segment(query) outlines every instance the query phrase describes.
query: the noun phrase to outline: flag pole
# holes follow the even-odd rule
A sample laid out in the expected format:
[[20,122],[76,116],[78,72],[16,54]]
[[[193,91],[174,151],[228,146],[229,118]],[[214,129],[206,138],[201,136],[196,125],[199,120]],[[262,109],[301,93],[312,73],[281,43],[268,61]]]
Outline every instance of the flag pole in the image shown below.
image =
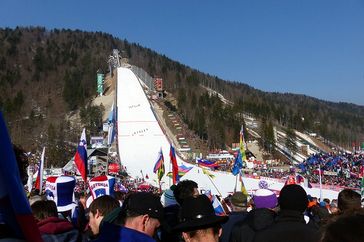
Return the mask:
[[236,192],[237,188],[237,179],[238,181],[237,175],[235,181],[234,194]]
[[322,180],[321,173],[320,162],[319,164],[319,178],[320,192],[320,203],[322,200]]

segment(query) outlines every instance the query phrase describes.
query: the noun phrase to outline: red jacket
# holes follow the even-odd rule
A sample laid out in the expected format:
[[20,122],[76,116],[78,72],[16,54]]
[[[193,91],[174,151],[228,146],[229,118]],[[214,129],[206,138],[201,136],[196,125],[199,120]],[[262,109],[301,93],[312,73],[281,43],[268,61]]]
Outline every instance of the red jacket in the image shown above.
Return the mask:
[[61,219],[57,217],[51,217],[47,218],[38,222],[37,224],[41,234],[58,234],[70,231],[74,229],[72,223],[64,219]]

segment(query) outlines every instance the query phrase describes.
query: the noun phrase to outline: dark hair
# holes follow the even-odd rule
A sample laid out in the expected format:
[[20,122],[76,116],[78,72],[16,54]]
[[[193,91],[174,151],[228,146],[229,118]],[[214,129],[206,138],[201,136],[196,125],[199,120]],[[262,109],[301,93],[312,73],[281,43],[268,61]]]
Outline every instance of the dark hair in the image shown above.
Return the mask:
[[33,214],[36,219],[40,221],[49,217],[58,217],[57,207],[55,202],[51,200],[41,200],[35,202],[31,205],[31,209]]
[[102,216],[106,216],[108,214],[112,211],[120,206],[119,202],[114,198],[108,195],[104,195],[97,198],[90,204],[89,210],[92,214],[96,214],[97,210],[99,210],[99,211]]
[[338,195],[338,207],[342,213],[343,212],[347,210],[356,209],[357,209],[361,207],[361,198],[360,194],[350,189],[343,189]]
[[344,242],[348,241],[353,242],[359,242],[363,241],[364,235],[364,210],[360,209],[352,213],[343,215],[338,215],[336,220],[332,221],[331,223],[327,225],[322,235],[321,242]]
[[[27,182],[27,178],[28,178],[26,170],[28,165],[28,158],[24,149],[20,146],[13,144],[13,149],[17,163],[20,177],[23,185],[25,185]],[[32,190],[28,188],[29,191]]]
[[219,233],[220,228],[221,230],[221,225],[219,224],[214,225],[213,227],[205,228],[200,229],[186,232],[189,236],[191,238],[195,237],[197,235],[198,231],[200,231],[204,233],[208,232],[207,231],[207,230],[212,229],[214,235],[218,235]]
[[173,192],[175,198],[177,202],[181,205],[186,198],[192,196],[195,188],[198,188],[198,184],[195,182],[191,180],[183,180],[185,181],[180,181],[176,186]]

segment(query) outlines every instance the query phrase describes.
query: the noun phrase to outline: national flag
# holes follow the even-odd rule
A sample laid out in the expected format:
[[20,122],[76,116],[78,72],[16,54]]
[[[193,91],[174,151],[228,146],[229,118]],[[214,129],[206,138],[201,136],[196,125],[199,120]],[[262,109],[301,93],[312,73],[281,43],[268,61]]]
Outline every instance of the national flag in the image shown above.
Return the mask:
[[173,184],[176,184],[179,180],[178,168],[176,156],[175,152],[175,148],[174,148],[171,143],[170,148],[170,161],[172,164],[172,171],[173,175],[172,180],[173,178]]
[[14,231],[14,235],[27,241],[35,242],[42,241],[38,227],[34,218],[27,198],[24,189],[21,179],[16,159],[2,113],[0,111],[0,155],[2,159],[0,163],[0,212],[2,216],[2,222],[6,223],[12,231],[6,231],[10,233]]
[[236,176],[239,172],[241,168],[242,170],[243,165],[242,160],[242,155],[240,151],[241,150],[239,150],[237,155],[235,159],[235,161],[233,165],[232,170],[231,170],[233,175]]
[[241,156],[243,161],[247,160],[246,155],[246,149],[245,145],[244,134],[243,125],[241,126],[240,137],[240,150]]
[[158,178],[159,182],[160,181],[165,173],[164,158],[162,150],[162,147],[159,152],[158,158],[153,169],[153,172],[157,174]]
[[80,140],[74,159],[76,165],[78,170],[86,184],[87,180],[87,149],[86,134],[85,127],[82,132]]
[[244,184],[243,179],[243,174],[242,170],[240,170],[239,175],[239,180],[241,184],[241,191],[244,195],[248,196],[248,193]]
[[43,171],[44,165],[45,147],[43,147],[43,149],[40,162],[39,161],[38,173],[35,184],[35,188],[39,190],[39,195],[43,194],[42,193],[43,183]]
[[222,205],[216,196],[212,194],[210,190],[209,190],[205,192],[205,195],[208,197],[212,204],[215,212],[215,215],[220,216],[225,216],[226,214],[226,213]]

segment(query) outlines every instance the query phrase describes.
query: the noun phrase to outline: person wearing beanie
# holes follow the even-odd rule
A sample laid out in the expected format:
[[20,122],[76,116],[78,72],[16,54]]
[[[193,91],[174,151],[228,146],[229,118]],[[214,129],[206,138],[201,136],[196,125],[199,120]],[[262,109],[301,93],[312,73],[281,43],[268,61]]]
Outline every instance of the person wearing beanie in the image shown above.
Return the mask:
[[280,211],[276,219],[272,225],[265,230],[258,232],[254,240],[258,242],[262,241],[267,242],[272,242],[276,241],[283,242],[287,241],[304,242],[310,241],[311,242],[319,241],[319,235],[318,230],[311,226],[307,224],[304,219],[304,212],[306,209],[308,204],[308,200],[307,195],[305,191],[300,185],[293,184],[284,186],[280,192],[278,202],[280,207]]
[[258,189],[253,195],[252,197],[254,208],[249,212],[244,220],[236,223],[231,232],[229,242],[242,242],[253,241],[256,233],[265,229],[272,225],[276,216],[275,208],[276,208],[278,203],[276,195],[271,190],[267,189]]
[[164,208],[164,224],[163,222],[160,228],[160,241],[163,242],[174,241],[179,242],[177,241],[182,241],[182,234],[177,232],[173,231],[173,227],[177,225],[179,220],[178,217],[180,209],[180,207],[174,196],[174,190],[176,189],[176,185],[172,185],[169,189],[165,190],[165,191],[161,196],[161,202]]

